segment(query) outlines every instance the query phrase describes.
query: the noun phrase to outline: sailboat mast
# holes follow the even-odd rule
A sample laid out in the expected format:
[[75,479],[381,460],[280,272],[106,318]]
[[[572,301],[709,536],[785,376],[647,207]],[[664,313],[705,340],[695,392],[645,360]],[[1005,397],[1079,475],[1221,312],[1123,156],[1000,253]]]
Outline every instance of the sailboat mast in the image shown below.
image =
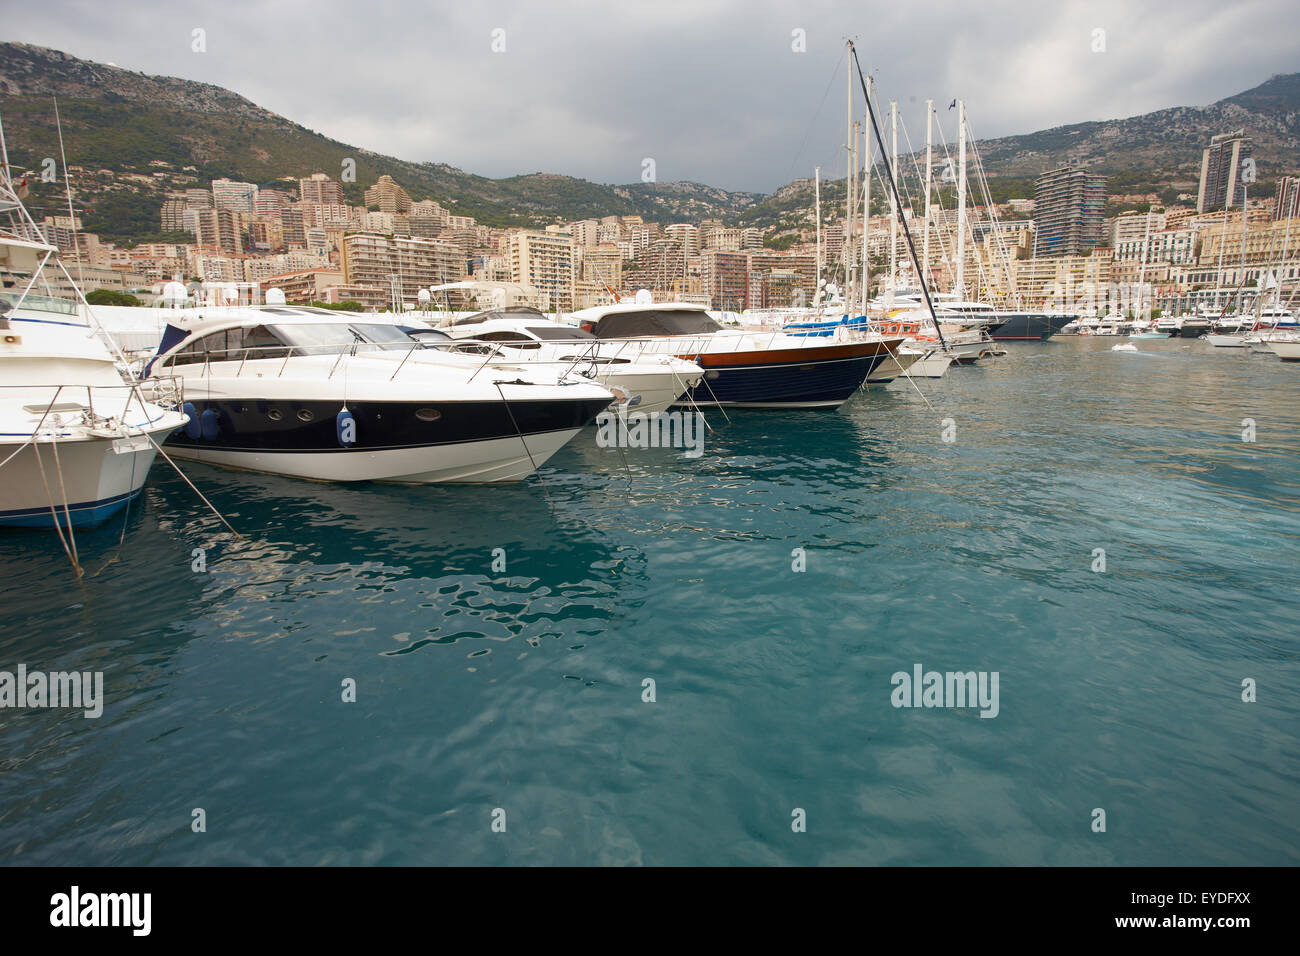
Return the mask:
[[959,146],[958,193],[957,202],[958,216],[957,255],[955,285],[955,293],[958,301],[965,301],[964,283],[965,245],[967,221],[966,214],[967,159],[966,154],[966,132],[964,100],[958,99]]
[[815,200],[814,215],[816,227],[816,262],[815,289],[813,301],[814,308],[819,304],[821,295],[822,256],[820,201],[820,166],[815,168]]
[[864,171],[862,232],[861,291],[862,312],[865,317],[868,310],[870,269],[869,264],[869,237],[870,191],[872,167],[871,138],[864,122],[863,127],[864,151]]
[[889,262],[890,273],[889,278],[888,305],[892,307],[896,282],[896,253],[899,209],[897,199],[897,182],[895,170],[897,169],[897,101],[891,101],[891,157],[890,161],[891,195],[890,249]]
[[846,214],[844,235],[845,288],[843,293],[846,313],[849,309],[853,289],[852,274],[853,270],[854,202],[856,195],[855,167],[856,141],[853,120],[853,78],[851,69],[846,66],[846,163],[847,167],[846,184]]
[[922,268],[928,273],[929,261],[931,215],[932,167],[932,137],[933,115],[933,99],[926,99],[926,106],[927,115],[926,136],[925,185],[923,241]]
[[1247,203],[1248,185],[1243,182],[1242,228],[1241,233],[1240,272],[1238,285],[1240,290],[1238,301],[1238,314],[1243,310],[1245,294],[1246,270],[1246,247],[1247,225]]
[[1145,270],[1149,253],[1149,245],[1151,226],[1151,216],[1152,210],[1148,209],[1142,256],[1140,262],[1135,319],[1141,319],[1144,295]]
[[1216,280],[1214,310],[1219,310],[1221,306],[1221,297],[1223,277],[1223,263],[1226,246],[1226,229],[1228,218],[1228,205],[1226,202],[1222,218],[1220,237],[1220,250],[1216,274]]

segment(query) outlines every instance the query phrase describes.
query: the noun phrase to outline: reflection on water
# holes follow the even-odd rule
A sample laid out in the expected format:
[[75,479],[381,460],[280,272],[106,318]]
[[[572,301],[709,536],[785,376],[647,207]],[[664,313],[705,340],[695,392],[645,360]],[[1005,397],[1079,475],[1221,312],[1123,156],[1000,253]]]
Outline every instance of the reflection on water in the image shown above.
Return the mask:
[[[100,721],[57,710],[0,710],[0,858],[19,863],[1123,863],[1296,863],[1300,849],[1293,813],[1300,770],[1296,697],[1281,692],[1299,677],[1293,580],[1300,557],[1296,368],[1181,341],[1143,340],[1138,353],[1112,353],[1106,340],[1013,346],[1004,360],[859,394],[838,412],[712,412],[702,458],[673,449],[601,449],[589,427],[527,484],[497,487],[341,486],[182,465],[243,537],[234,537],[161,466],[128,520],[77,537],[88,578],[78,587],[55,538],[23,532],[0,535],[0,668],[103,670],[108,701]],[[888,675],[919,662],[938,669],[992,669],[1003,675],[1000,716],[893,709]],[[1109,807],[1112,834],[1102,841],[1088,828],[1092,807]],[[809,833],[789,832],[793,806],[808,810]],[[508,835],[489,831],[494,807],[507,809]],[[190,833],[190,811],[207,810],[209,833]],[[1262,688],[1256,704],[1239,700],[1247,676]],[[1256,442],[1241,441],[1243,418],[1256,421]],[[1097,548],[1106,551],[1106,573],[1091,571]]]

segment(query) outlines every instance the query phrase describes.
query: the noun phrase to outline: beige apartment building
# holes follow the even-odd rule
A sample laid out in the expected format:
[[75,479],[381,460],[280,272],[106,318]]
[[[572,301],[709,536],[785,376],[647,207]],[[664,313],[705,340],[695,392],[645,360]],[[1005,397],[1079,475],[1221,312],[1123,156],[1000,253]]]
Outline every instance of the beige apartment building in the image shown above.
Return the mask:
[[284,293],[286,301],[291,304],[307,304],[313,301],[328,301],[325,296],[328,289],[344,285],[344,275],[341,269],[312,269],[269,276],[260,283],[264,292],[272,288],[278,288]]
[[422,237],[397,237],[376,233],[354,233],[343,236],[341,244],[342,267],[345,285],[378,290],[390,298],[396,291],[404,304],[416,304],[420,288],[462,280],[465,275],[465,261],[456,247],[441,240]]
[[379,177],[375,185],[364,190],[364,203],[367,208],[376,208],[380,212],[392,215],[401,212],[409,212],[412,202],[409,194],[388,175],[384,174]]
[[299,178],[299,200],[322,204],[336,204],[341,205],[345,203],[342,185],[324,173],[314,173],[311,177]]
[[537,289],[547,310],[560,309],[566,311],[573,311],[575,285],[573,240],[569,234],[522,230],[505,235],[502,240],[502,254],[509,262],[511,281]]
[[623,255],[616,245],[608,244],[599,244],[580,250],[580,280],[617,290],[622,287],[623,277]]

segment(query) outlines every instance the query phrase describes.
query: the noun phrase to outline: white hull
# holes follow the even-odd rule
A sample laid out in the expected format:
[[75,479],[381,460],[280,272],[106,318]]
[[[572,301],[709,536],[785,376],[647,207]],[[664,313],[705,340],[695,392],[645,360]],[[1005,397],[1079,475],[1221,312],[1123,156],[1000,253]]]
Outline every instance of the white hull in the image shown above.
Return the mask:
[[321,452],[241,452],[169,447],[169,454],[173,457],[228,467],[322,481],[375,481],[414,484],[439,483],[491,483],[523,480],[567,443],[580,429],[529,435],[526,440],[518,436],[455,444],[375,451],[362,449]]
[[940,350],[935,350],[918,361],[908,369],[908,376],[915,378],[937,378],[942,377],[952,364],[953,360],[951,355]]
[[[90,524],[100,520],[100,516],[137,494],[144,485],[156,455],[156,448],[144,435],[123,438],[64,439],[55,444],[46,439],[27,445],[4,467],[4,481],[0,483],[0,522],[49,524],[51,504],[61,524],[66,524],[65,503],[75,524]],[[0,461],[4,461],[23,443],[19,440],[0,443]],[[166,436],[158,432],[153,440],[161,442]]]
[[914,366],[924,358],[924,353],[904,349],[900,349],[882,362],[867,378],[865,384],[885,384],[905,374],[911,375]]
[[1243,348],[1246,344],[1243,336],[1239,334],[1208,333],[1202,337],[1211,345],[1217,348]]
[[1271,351],[1284,361],[1300,361],[1300,341],[1269,341],[1267,344]]
[[[657,414],[665,411],[686,392],[692,381],[698,381],[698,376],[689,380],[669,370],[641,372],[604,372],[590,376],[593,380],[612,391],[617,389],[632,399],[639,397],[640,401],[630,406],[629,411],[635,414]],[[616,391],[616,399],[621,400]]]

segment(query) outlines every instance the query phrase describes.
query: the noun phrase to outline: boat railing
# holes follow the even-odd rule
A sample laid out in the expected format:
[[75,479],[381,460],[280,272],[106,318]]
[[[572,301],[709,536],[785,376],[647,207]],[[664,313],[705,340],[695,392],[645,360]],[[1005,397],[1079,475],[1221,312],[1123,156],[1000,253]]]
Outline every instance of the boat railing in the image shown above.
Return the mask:
[[[80,413],[80,425],[96,427],[123,420],[133,400],[150,404],[168,411],[180,411],[184,405],[184,381],[175,375],[139,382],[116,385],[90,384],[35,386],[29,384],[15,385],[0,385],[0,401],[14,393],[8,390],[19,390],[23,398],[31,398],[35,394],[52,392],[47,401],[43,394],[40,399],[23,403],[21,409],[31,415],[39,415],[43,424],[52,415],[57,416],[69,413]],[[66,427],[69,423],[56,419],[55,427]]]

